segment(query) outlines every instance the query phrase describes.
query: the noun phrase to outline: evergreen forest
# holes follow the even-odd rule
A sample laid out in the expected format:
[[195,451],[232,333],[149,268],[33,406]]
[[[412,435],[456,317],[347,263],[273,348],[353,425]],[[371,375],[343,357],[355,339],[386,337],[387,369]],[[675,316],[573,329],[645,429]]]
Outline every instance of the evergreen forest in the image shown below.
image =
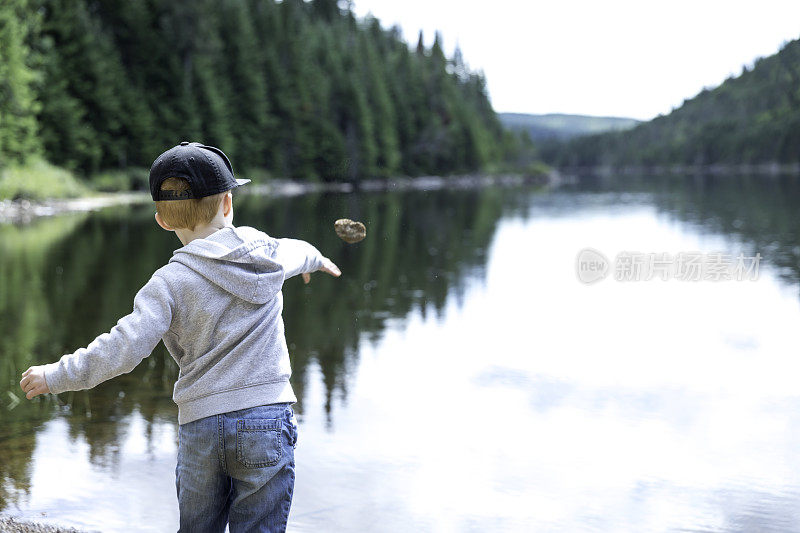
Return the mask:
[[526,145],[520,136],[504,130],[488,99],[485,76],[468,68],[459,50],[446,58],[439,34],[428,48],[421,33],[415,46],[405,41],[398,27],[384,28],[375,17],[356,18],[350,6],[336,0],[3,0],[0,4],[0,169],[39,158],[84,180],[108,170],[134,172],[140,189],[146,183],[146,170],[159,153],[185,139],[218,146],[230,156],[236,170],[296,180],[351,181],[397,176],[442,175],[498,168],[517,157]]

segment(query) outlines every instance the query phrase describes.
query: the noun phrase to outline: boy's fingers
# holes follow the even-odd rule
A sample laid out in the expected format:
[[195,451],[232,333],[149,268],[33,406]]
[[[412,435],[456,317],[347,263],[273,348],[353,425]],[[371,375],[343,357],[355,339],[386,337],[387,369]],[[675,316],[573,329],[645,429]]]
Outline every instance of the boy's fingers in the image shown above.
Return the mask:
[[326,258],[323,268],[324,271],[332,275],[337,277],[341,275],[341,271],[333,262]]
[[44,384],[39,384],[31,389],[28,393],[28,394],[30,398],[49,392],[49,391]]
[[302,276],[304,283],[307,284],[310,282],[310,274],[306,273],[303,273]]
[[32,367],[29,367],[22,375],[23,377],[28,375],[32,370]]

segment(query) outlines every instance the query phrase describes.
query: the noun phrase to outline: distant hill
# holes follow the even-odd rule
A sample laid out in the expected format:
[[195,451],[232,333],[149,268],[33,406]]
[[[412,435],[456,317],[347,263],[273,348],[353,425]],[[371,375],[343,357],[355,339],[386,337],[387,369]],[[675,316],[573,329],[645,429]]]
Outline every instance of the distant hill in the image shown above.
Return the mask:
[[633,129],[579,138],[557,145],[550,144],[541,154],[547,162],[558,166],[609,167],[631,166],[660,167],[724,165],[797,165],[800,161],[800,39],[786,43],[777,54],[757,60],[752,68],[745,67],[739,77],[731,77],[714,89],[705,89],[666,116],[660,116]]
[[569,139],[579,136],[630,129],[638,125],[640,121],[629,118],[588,116],[584,115],[556,114],[545,114],[541,115],[514,113],[497,113],[500,121],[506,128],[514,130],[526,130],[534,141],[541,140],[558,139],[562,140]]

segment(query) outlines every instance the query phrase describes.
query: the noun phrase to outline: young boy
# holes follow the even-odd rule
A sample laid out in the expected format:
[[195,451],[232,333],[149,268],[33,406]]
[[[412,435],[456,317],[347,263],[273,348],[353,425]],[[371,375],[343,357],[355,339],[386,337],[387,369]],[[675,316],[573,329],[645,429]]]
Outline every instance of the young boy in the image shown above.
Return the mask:
[[134,299],[134,311],[88,345],[54,363],[31,367],[22,374],[21,386],[28,399],[43,394],[90,388],[115,376],[131,371],[162,340],[181,370],[172,395],[178,407],[178,448],[176,483],[180,514],[180,532],[222,532],[228,522],[232,531],[285,531],[294,485],[294,450],[297,428],[291,404],[297,401],[289,381],[291,371],[282,318],[282,284],[287,278],[301,273],[308,284],[309,273],[320,270],[339,277],[340,269],[307,242],[273,238],[251,227],[234,227],[231,189],[250,181],[235,179],[229,159],[217,148],[196,143],[183,142],[157,157],[150,171],[150,190],[157,209],[155,220],[165,230],[174,231],[183,244],[166,265],[156,271]]

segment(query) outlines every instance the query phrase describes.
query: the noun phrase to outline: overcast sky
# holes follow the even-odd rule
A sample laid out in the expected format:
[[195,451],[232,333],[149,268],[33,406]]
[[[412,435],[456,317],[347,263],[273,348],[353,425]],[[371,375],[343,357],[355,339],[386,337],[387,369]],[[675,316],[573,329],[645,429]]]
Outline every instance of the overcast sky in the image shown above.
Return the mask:
[[751,65],[757,57],[775,54],[784,42],[800,37],[800,0],[673,0],[656,2],[644,0],[498,0],[477,2],[468,0],[355,0],[355,11],[361,18],[370,11],[386,28],[398,23],[407,41],[415,44],[421,28],[428,46],[433,42],[434,31],[440,30],[448,58],[458,42],[469,67],[485,71],[492,104],[497,112],[566,113],[649,119],[668,112],[706,87],[716,86],[729,76],[740,74],[743,65]]

